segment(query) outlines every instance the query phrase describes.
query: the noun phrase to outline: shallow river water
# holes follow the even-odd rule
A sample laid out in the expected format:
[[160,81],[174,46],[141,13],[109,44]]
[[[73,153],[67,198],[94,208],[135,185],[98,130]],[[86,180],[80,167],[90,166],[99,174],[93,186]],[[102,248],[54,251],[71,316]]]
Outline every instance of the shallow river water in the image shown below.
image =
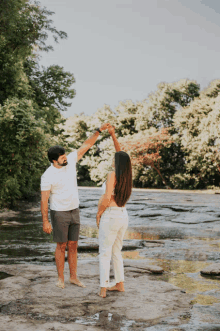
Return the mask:
[[[186,256],[187,248],[190,248],[190,243],[195,239],[194,246],[203,245],[205,240],[211,242],[215,239],[220,238],[220,195],[215,194],[171,193],[142,191],[134,190],[126,206],[129,217],[129,227],[124,239],[134,239],[138,240],[153,239],[161,239],[166,241],[167,250],[166,257],[170,259],[183,259],[183,251]],[[20,213],[19,217],[7,220],[1,219],[0,224],[0,264],[23,263],[51,263],[54,254],[55,244],[52,240],[52,233],[50,236],[42,232],[42,221],[39,202],[39,207],[34,211],[24,211]],[[87,189],[79,188],[81,228],[81,238],[84,242],[98,237],[98,230],[96,227],[96,220],[97,204],[101,194],[101,190],[97,188],[91,188]],[[207,260],[214,261],[220,261],[219,248],[207,254]],[[161,251],[161,244],[151,252],[149,257],[161,257],[164,253],[164,247]],[[80,252],[79,248],[79,258],[85,257],[85,252]],[[174,254],[173,248],[179,249]],[[138,253],[133,253],[134,257]]]

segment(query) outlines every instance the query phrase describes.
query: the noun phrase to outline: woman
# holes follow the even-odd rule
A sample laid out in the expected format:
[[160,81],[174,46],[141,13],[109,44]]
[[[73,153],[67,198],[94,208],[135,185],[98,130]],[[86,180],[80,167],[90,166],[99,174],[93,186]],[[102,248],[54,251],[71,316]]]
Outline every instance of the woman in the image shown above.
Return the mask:
[[105,194],[100,199],[98,205],[98,210],[96,218],[99,229],[99,254],[100,276],[100,287],[101,287],[99,295],[104,298],[106,297],[106,289],[109,285],[110,260],[112,255],[114,273],[115,277],[116,285],[107,290],[124,292],[124,276],[123,259],[121,253],[124,235],[128,226],[128,215],[125,206],[126,203],[130,197],[132,188],[132,174],[131,163],[129,155],[122,151],[115,135],[114,128],[112,127],[108,129],[113,139],[116,150],[112,165],[116,169],[109,173],[107,178]]

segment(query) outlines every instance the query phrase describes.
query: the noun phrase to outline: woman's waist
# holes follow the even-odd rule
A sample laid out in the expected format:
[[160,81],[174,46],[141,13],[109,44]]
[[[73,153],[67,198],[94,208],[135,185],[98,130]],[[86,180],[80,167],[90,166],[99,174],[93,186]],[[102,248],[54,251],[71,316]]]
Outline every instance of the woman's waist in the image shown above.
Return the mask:
[[111,211],[113,212],[117,212],[116,213],[121,211],[123,212],[127,212],[126,208],[125,206],[121,207],[120,207],[116,205],[117,206],[110,206],[112,205],[108,206],[105,210],[106,213],[107,211],[107,213]]
[[109,206],[105,209],[107,210],[108,209],[117,210],[121,209],[126,210],[126,207],[125,206],[121,207],[117,206]]
[[[114,197],[112,194],[108,207],[112,207],[121,208],[123,207],[119,207],[115,201]],[[126,205],[122,206],[125,207],[125,206]]]

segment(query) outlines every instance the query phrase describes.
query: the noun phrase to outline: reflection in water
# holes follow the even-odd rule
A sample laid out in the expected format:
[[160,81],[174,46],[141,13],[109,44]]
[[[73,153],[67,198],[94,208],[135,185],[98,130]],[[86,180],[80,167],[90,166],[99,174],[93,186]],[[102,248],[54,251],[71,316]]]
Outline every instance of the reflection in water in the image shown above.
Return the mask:
[[[156,240],[160,239],[160,236],[148,232],[144,232],[136,231],[132,229],[128,229],[125,234],[124,239],[130,239],[149,240]],[[80,234],[81,236],[85,236],[91,238],[98,238],[99,231],[98,228],[86,226],[82,226],[80,230]]]
[[86,226],[82,227],[80,229],[80,234],[81,236],[85,236],[89,238],[98,238],[98,234],[99,232],[98,228]]
[[140,256],[138,251],[124,251],[126,252],[122,252],[122,255],[123,259],[142,259],[145,258]]
[[219,243],[209,244],[211,248],[212,252],[214,250],[215,251],[219,251],[220,249],[220,241]]
[[[218,280],[212,279],[205,280],[204,278],[200,276],[200,271],[211,263],[207,263],[198,261],[189,261],[181,260],[177,261],[161,260],[157,260],[157,262],[153,262],[153,264],[156,264],[162,267],[166,271],[170,273],[166,279],[166,281],[174,285],[183,289],[188,293],[192,293],[204,292],[216,289],[220,290],[220,284]],[[220,302],[215,296],[207,295],[202,295],[198,294],[192,302],[193,304],[197,303],[203,305],[210,305],[216,302]],[[191,276],[186,273],[192,274]]]
[[[121,253],[123,254],[122,255],[123,259],[143,259],[145,258],[140,256],[138,251],[125,251]],[[92,253],[88,252],[90,253],[85,252],[87,253],[82,253],[78,254],[78,258],[81,259],[88,259],[97,258],[99,254],[97,253],[99,252]]]
[[198,294],[191,302],[192,304],[209,305],[213,305],[211,304],[220,302],[220,300],[219,300],[216,298],[212,296],[208,295],[202,295]]
[[164,260],[157,259],[157,260],[156,264],[160,266],[166,271],[170,272],[174,272],[178,274],[187,273],[196,273],[207,266],[211,264],[209,263],[199,261],[195,261],[177,260]]
[[98,253],[82,253],[78,254],[78,259],[92,259],[98,257]]
[[153,233],[144,232],[140,232],[128,229],[126,232],[124,239],[137,239],[144,240],[142,239],[149,240],[156,240],[160,239],[159,235],[151,234]]
[[168,282],[173,284],[174,285],[179,287],[185,289],[187,293],[205,292],[208,291],[215,289],[219,289],[220,287],[217,283],[215,284],[210,284],[209,280],[208,282],[203,281],[200,277],[200,280],[193,279],[193,278],[188,276],[185,274],[177,274],[177,275],[169,277]]

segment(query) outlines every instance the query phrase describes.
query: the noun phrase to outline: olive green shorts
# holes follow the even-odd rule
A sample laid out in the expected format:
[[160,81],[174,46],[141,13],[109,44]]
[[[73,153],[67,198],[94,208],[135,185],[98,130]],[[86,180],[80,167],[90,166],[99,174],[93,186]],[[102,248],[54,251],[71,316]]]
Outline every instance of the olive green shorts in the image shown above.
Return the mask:
[[79,208],[77,208],[72,210],[66,211],[60,211],[50,210],[51,220],[52,225],[53,229],[53,242],[57,242],[78,241],[79,237],[80,223],[80,217]]

